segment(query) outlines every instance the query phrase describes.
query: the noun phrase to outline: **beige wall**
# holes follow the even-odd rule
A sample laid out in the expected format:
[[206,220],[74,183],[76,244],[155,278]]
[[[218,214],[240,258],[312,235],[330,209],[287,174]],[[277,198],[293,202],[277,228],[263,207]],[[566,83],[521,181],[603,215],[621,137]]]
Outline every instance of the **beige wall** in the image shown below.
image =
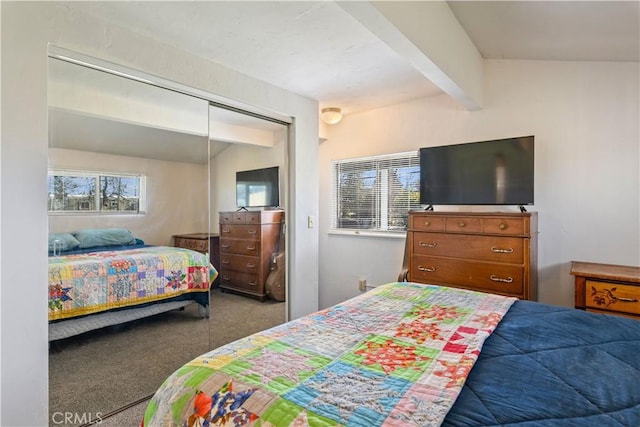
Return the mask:
[[127,228],[137,237],[149,244],[158,245],[172,245],[171,235],[198,232],[206,232],[208,228],[207,217],[208,188],[207,183],[207,165],[164,161],[151,159],[129,157],[62,149],[49,149],[49,168],[129,173],[139,173],[146,176],[146,213],[138,215],[49,215],[49,232],[75,231],[84,228],[99,228],[116,227]]
[[280,182],[280,208],[287,210],[288,181],[286,172],[288,163],[287,158],[287,150],[286,133],[283,128],[283,132],[279,132],[273,147],[267,148],[243,144],[231,144],[211,160],[212,199],[211,224],[212,232],[219,232],[218,213],[222,211],[232,211],[237,209],[236,202],[236,191],[235,184],[237,171],[256,169],[275,166],[279,166]]
[[[330,164],[332,160],[413,150],[423,147],[535,134],[535,205],[527,209],[539,212],[539,301],[566,306],[573,306],[573,278],[569,273],[571,260],[633,265],[640,265],[640,99],[640,72],[638,63],[556,62],[528,61],[485,61],[485,107],[478,111],[466,111],[445,96],[417,100],[364,113],[347,116],[339,124],[327,129],[327,140],[320,145],[320,305],[324,307],[358,294],[358,280],[363,278],[374,285],[396,280],[402,266],[404,239],[383,238],[329,234],[331,213]],[[495,210],[495,207],[449,207],[456,210]],[[503,209],[517,211],[517,207],[510,206]],[[436,206],[436,210],[448,209]]]

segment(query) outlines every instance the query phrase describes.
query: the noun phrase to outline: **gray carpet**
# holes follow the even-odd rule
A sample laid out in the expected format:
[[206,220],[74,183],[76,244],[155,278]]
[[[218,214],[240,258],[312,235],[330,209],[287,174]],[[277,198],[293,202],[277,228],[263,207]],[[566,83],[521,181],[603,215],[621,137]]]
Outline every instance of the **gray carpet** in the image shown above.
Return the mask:
[[[253,299],[228,293],[222,293],[217,289],[212,291],[210,319],[202,319],[195,304],[188,306],[182,311],[175,311],[71,338],[50,343],[49,370],[49,405],[51,425],[81,425],[101,417],[153,393],[168,375],[193,358],[207,351],[253,333],[282,323],[285,319],[285,304],[269,300],[263,303]],[[60,417],[67,417],[71,422],[59,424]]]

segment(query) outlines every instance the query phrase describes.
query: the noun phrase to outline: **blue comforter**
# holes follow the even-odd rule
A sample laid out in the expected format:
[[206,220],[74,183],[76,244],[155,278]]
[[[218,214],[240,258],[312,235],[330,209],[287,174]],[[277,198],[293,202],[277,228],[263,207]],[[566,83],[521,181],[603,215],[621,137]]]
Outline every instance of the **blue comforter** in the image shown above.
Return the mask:
[[482,351],[459,396],[444,422],[444,426],[487,426],[506,425],[529,426],[640,426],[640,321],[619,317],[588,313],[573,309],[552,306],[526,301],[516,301],[494,332],[485,342]]

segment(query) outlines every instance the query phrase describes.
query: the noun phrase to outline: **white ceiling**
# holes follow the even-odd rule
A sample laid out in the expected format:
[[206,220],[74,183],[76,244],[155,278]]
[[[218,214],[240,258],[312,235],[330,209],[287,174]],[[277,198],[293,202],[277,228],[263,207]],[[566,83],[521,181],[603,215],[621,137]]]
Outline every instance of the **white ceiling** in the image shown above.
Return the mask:
[[[319,101],[321,106],[339,106],[346,113],[362,111],[443,92],[413,66],[409,58],[388,46],[346,11],[344,3],[328,1],[287,1],[103,2],[69,2],[67,7],[91,15],[213,61],[245,74]],[[635,1],[448,1],[454,15],[483,58],[576,61],[639,61],[640,43],[640,2]]]
[[[630,1],[452,1],[436,4],[445,8],[445,14],[427,16],[434,10],[420,6],[434,6],[418,1],[411,2],[257,1],[84,1],[59,2],[63,7],[98,18],[212,61],[257,79],[319,101],[320,107],[339,107],[347,114],[365,111],[414,99],[455,92],[441,80],[456,80],[443,69],[439,75],[429,72],[439,62],[429,56],[411,31],[400,24],[418,21],[418,33],[427,39],[437,36],[438,48],[454,58],[453,63],[460,66],[465,55],[473,60],[500,59],[563,61],[640,61],[640,0]],[[155,156],[176,160],[176,151],[168,141],[179,141],[176,131],[152,129],[148,125],[137,127],[124,120],[107,120],[101,125],[90,115],[59,110],[52,113],[54,128],[52,145],[82,150],[82,141],[93,141],[90,150],[117,154],[130,141],[152,141],[158,148]],[[447,45],[443,34],[462,38],[472,52]],[[274,125],[253,118],[248,127],[260,129]],[[380,25],[378,12],[381,8],[388,13],[381,19],[392,26]],[[229,139],[220,139],[215,146],[222,150]],[[194,136],[186,134],[184,143],[193,144]],[[232,117],[211,120],[232,124]],[[101,129],[99,141],[93,137],[95,129]],[[388,11],[395,8],[390,21]]]

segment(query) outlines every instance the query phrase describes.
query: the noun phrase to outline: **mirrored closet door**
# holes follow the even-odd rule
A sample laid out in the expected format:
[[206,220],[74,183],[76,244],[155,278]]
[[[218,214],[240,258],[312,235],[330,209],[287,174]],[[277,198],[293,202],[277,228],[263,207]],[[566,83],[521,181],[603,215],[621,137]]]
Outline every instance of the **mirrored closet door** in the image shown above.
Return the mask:
[[212,307],[215,318],[222,319],[212,325],[210,338],[213,349],[234,340],[285,322],[287,317],[286,291],[287,287],[286,264],[288,205],[289,172],[288,157],[288,123],[268,117],[211,103],[209,114],[211,161],[211,228],[219,242],[218,258],[220,274],[216,288],[212,291]]
[[[289,123],[237,108],[213,103],[207,97],[146,82],[124,76],[119,65],[114,75],[102,62],[96,67],[52,57],[49,61],[49,102],[50,130],[48,211],[50,237],[49,270],[50,417],[66,417],[65,425],[81,425],[101,419],[150,397],[168,375],[202,353],[287,320],[286,273],[288,166]],[[261,275],[250,262],[233,268],[247,274],[253,287],[258,277],[264,289],[257,296],[221,286],[224,263],[230,259],[220,221],[222,212],[278,217],[278,221],[262,228],[274,228],[270,242],[259,241],[260,255],[244,254],[237,258],[245,261],[254,255],[261,260]],[[239,198],[240,175],[257,170],[277,170],[271,179],[268,199],[264,184],[251,185],[250,197]],[[130,252],[154,252],[162,249],[188,253],[189,263],[204,258],[207,268],[177,264],[178,255],[137,259]],[[169,294],[182,286],[194,291],[186,299]],[[212,279],[210,265],[220,274],[208,289],[203,285]],[[71,267],[69,262],[79,258],[90,263]],[[127,304],[130,297],[140,299],[144,304]],[[158,293],[167,297],[157,301]]]
[[[210,235],[210,160],[208,101],[59,59],[49,58],[49,192],[48,196],[50,247],[49,287],[50,351],[50,415],[72,417],[65,425],[80,425],[97,419],[152,394],[167,376],[183,364],[210,349],[209,240],[196,241],[188,250],[190,255],[161,252],[160,248],[175,249],[178,235]],[[188,287],[183,299],[171,292]],[[144,258],[140,253],[150,251],[155,257]],[[78,266],[80,257],[87,263]]]

